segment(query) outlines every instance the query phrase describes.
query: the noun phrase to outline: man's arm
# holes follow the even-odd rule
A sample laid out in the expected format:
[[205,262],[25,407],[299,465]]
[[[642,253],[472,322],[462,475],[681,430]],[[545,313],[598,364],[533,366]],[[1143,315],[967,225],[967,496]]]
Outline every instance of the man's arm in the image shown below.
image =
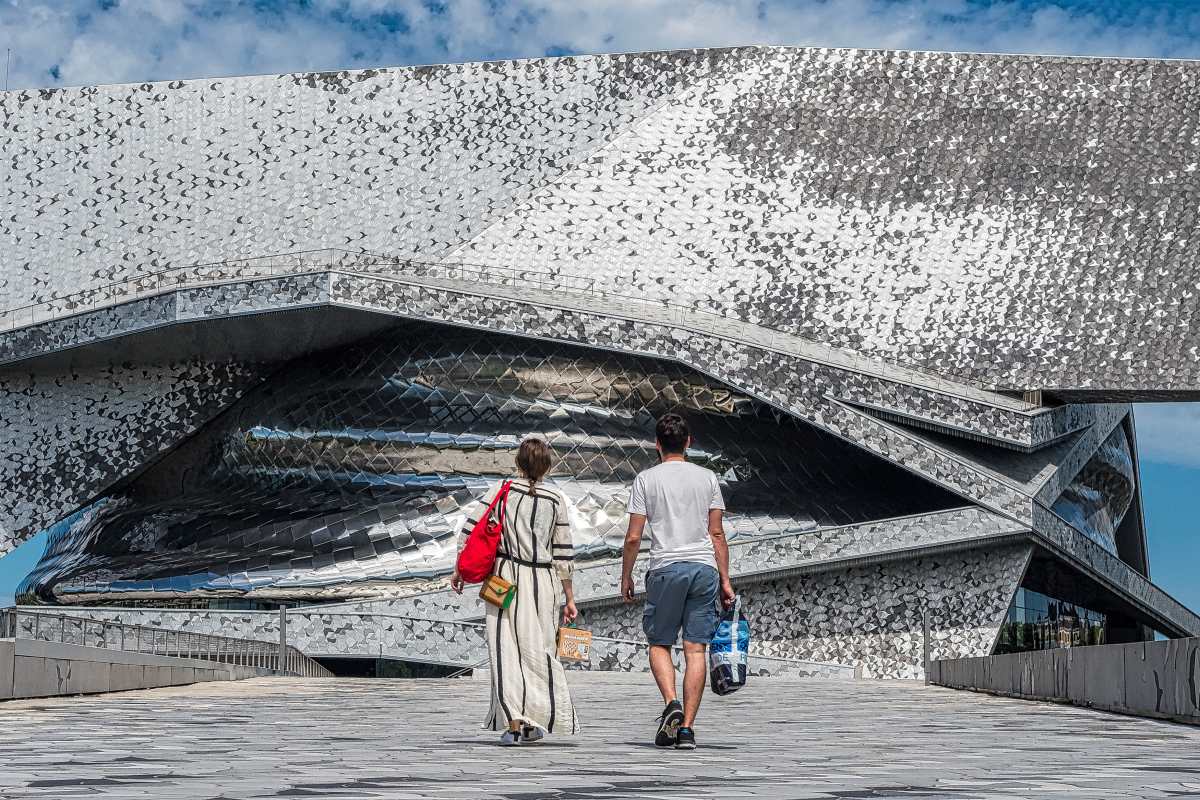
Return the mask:
[[732,606],[735,594],[730,578],[729,567],[729,555],[728,544],[724,532],[722,519],[723,513],[722,509],[714,508],[708,511],[708,519],[709,535],[713,544],[715,557],[721,582],[722,601],[726,607]]
[[631,513],[623,549],[623,556],[621,586],[621,593],[626,602],[634,602],[634,587],[632,573],[641,545],[641,540],[646,522],[646,515]]

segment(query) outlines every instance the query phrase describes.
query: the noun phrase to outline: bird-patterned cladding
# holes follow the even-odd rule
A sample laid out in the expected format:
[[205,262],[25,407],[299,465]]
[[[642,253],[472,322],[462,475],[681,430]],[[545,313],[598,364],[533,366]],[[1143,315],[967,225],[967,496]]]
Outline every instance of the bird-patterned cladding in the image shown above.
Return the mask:
[[806,48],[748,47],[246,77],[0,93],[0,242],[0,310],[38,302],[168,267],[334,246],[414,258],[580,273],[611,289],[655,300],[670,299],[803,334],[821,342],[1014,389],[1081,389],[1123,397],[1200,395],[1195,319],[1200,316],[1197,218],[1200,62]]

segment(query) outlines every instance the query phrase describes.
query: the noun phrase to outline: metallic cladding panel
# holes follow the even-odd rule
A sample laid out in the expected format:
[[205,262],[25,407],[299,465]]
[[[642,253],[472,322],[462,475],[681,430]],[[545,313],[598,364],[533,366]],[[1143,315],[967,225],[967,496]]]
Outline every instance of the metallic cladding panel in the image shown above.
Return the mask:
[[1170,635],[1200,635],[1200,616],[1163,591],[1139,573],[1120,560],[1118,556],[1081,532],[1072,527],[1060,517],[1039,503],[1034,506],[1034,528],[1039,538],[1057,555],[1065,555],[1069,561],[1113,591],[1123,600],[1150,611],[1159,630]]
[[[415,316],[449,321],[478,319],[490,326],[524,334],[600,344],[687,361],[798,416],[966,496],[1019,519],[1029,517],[1029,493],[1050,475],[1057,484],[1063,464],[1078,462],[1067,474],[1078,470],[1102,438],[1095,438],[1100,423],[1111,428],[1128,409],[1124,407],[1071,407],[1068,414],[1054,412],[1067,431],[1084,425],[1085,434],[1075,437],[1067,455],[1061,459],[1045,449],[1028,455],[961,440],[967,449],[955,444],[954,438],[898,428],[856,412],[847,405],[830,401],[829,397],[870,391],[868,379],[858,374],[698,335],[680,339],[680,332],[655,324],[637,325],[595,314],[571,312],[501,299],[464,296],[398,284],[386,284],[366,277],[340,277],[335,286],[337,300]],[[973,414],[968,406],[959,406],[952,417],[981,430],[1008,430],[1001,421]],[[929,392],[912,392],[910,397],[888,391],[888,403],[927,407],[938,398]],[[254,284],[267,292],[260,299],[271,299],[277,287],[272,280]],[[1011,487],[1008,476],[1022,473],[1019,486]],[[98,413],[111,413],[111,409],[98,407]],[[224,313],[224,302],[214,313]],[[1027,464],[1005,464],[1015,459]]]
[[[867,678],[920,678],[922,667],[922,613],[929,609],[934,659],[988,654],[1030,557],[1032,546],[1019,545],[981,546],[971,550],[891,560],[884,563],[837,568],[780,579],[742,577],[737,582],[754,625],[753,656],[861,666]],[[406,598],[292,609],[287,612],[289,643],[313,655],[387,655],[437,663],[472,664],[486,656],[479,652],[480,624],[467,615],[447,614],[443,609],[412,607]],[[277,642],[279,615],[275,612],[112,608],[61,609],[64,614],[205,633],[215,632]],[[619,658],[596,657],[594,669],[645,668],[640,606],[615,601],[582,609],[583,623],[597,635],[628,643],[629,651]],[[482,614],[479,599],[473,599],[477,617]]]
[[[838,373],[837,397],[858,406],[1024,451],[1037,449],[1079,428],[1071,405],[1056,409],[1032,406],[1012,397],[843,350],[837,351],[808,339],[772,329],[738,323],[703,312],[617,295],[599,295],[588,286],[564,286],[542,274],[519,270],[491,270],[482,281],[462,275],[458,267],[410,262],[398,268],[394,260],[328,250],[319,252],[226,262],[216,267],[187,268],[167,274],[151,288],[166,292],[151,299],[172,309],[166,317],[147,317],[141,312],[147,300],[130,300],[136,293],[109,299],[122,304],[60,319],[56,300],[51,320],[0,337],[0,363],[43,362],[73,348],[119,348],[124,341],[144,342],[146,337],[136,335],[167,326],[175,326],[170,338],[189,338],[190,327],[177,324],[202,320],[210,324],[266,313],[289,315],[320,311],[344,315],[363,306],[393,314],[409,312],[392,283],[535,304],[653,325],[669,324],[674,327],[732,338],[739,344],[785,352]],[[297,277],[263,277],[253,274],[263,260],[280,268],[307,269],[315,257],[324,264],[317,273]],[[350,263],[328,265],[335,256]],[[502,328],[495,319],[482,326]],[[195,288],[177,288],[193,282],[201,285]],[[468,324],[473,321],[459,318],[455,324]]]
[[[730,572],[739,587],[787,574],[821,571],[835,565],[871,559],[897,559],[913,552],[930,549],[951,550],[999,544],[998,539],[1009,540],[1026,532],[1021,525],[973,506],[932,513],[775,536],[739,537],[730,543]],[[399,596],[323,604],[322,609],[441,619],[481,619],[484,611],[476,596],[455,594],[449,587]],[[585,609],[622,603],[619,593],[621,562],[615,558],[579,563],[572,576],[576,601]],[[639,590],[643,586],[648,559],[636,561],[632,577]]]
[[1125,427],[1118,425],[1055,502],[1052,510],[1071,524],[1105,546],[1110,552],[1117,553],[1116,532],[1133,501],[1137,489],[1133,455]]
[[119,363],[0,373],[0,556],[42,528],[71,513],[116,482],[187,438],[263,377],[255,365],[229,360],[221,361],[193,358],[154,363]]
[[1010,387],[1172,394],[1200,391],[1194,319],[1200,316],[1196,248],[1198,62],[755,47],[12,92],[0,95],[1,197],[11,211],[0,222],[7,246],[0,267],[0,305],[11,308],[160,268],[228,258],[336,246],[443,260],[474,261],[586,274],[635,296],[665,298],[796,331],[819,341]]
[[[488,325],[536,335],[596,342],[670,357],[683,358],[775,402],[790,411],[891,460],[988,498],[999,485],[991,469],[974,460],[977,455],[959,454],[943,465],[935,447],[926,452],[920,436],[892,431],[889,439],[878,440],[878,430],[849,430],[827,409],[826,393],[840,391],[844,378],[835,371],[771,357],[769,365],[751,348],[737,348],[697,335],[682,339],[654,325],[633,325],[503,300],[473,298],[468,303],[450,293],[406,289],[391,294],[373,293],[369,284],[359,279],[337,282],[339,302],[356,297],[369,308],[384,308],[438,319],[486,321]],[[1032,511],[1038,531],[1086,567],[1095,570],[1121,592],[1129,592],[1135,601],[1145,603],[1172,622],[1166,628],[1185,630],[1200,629],[1197,619],[1151,584],[1139,578],[1113,558],[1081,545],[1082,534],[1070,529],[1056,516],[1040,513],[1036,502]],[[1104,432],[1091,445],[1085,443],[1101,423],[1110,430],[1124,410],[1118,407],[1097,407],[1096,413],[1076,414],[1075,419],[1088,425],[1084,437],[1071,440],[1071,474],[1083,466],[1093,448],[1103,441]]]
[[550,478],[574,502],[577,553],[598,557],[617,553],[624,533],[626,489],[637,472],[654,464],[653,420],[667,410],[682,410],[691,419],[696,439],[691,458],[721,475],[729,511],[727,527],[734,538],[792,533],[944,509],[961,503],[951,494],[869,454],[682,366],[650,359],[499,335],[408,324],[366,343],[296,360],[280,370],[192,440],[130,483],[55,527],[46,557],[27,583],[27,588],[126,597],[226,590],[333,598],[367,590],[360,583],[434,579],[448,571],[452,543],[465,511],[493,479],[510,473],[515,449],[523,435],[536,432],[549,440],[558,457]]
[[[929,610],[933,659],[988,655],[1034,548],[1024,544],[933,555],[866,566],[859,566],[746,585],[740,584],[744,605],[753,622],[755,652],[782,657],[862,666],[865,678],[920,678],[923,674],[922,613]],[[599,635],[616,638],[637,638],[641,628],[640,607],[617,604],[584,614],[584,623]]]
[[494,294],[472,294],[386,281],[362,275],[341,275],[333,282],[332,295],[339,301],[357,307],[452,324],[478,325],[511,333],[580,342],[681,361],[816,426],[910,470],[966,498],[1019,520],[1030,518],[1029,499],[1021,490],[982,474],[970,461],[948,457],[915,437],[836,400],[845,383],[863,380],[862,375],[766,348],[748,346],[714,335],[681,330],[671,325],[541,304],[538,298],[520,300]]

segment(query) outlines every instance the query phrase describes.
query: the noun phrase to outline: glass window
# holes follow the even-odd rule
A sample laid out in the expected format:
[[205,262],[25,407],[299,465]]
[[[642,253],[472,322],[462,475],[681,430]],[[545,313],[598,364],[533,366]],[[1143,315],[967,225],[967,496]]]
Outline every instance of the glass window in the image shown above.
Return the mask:
[[1107,622],[1104,614],[1072,603],[1047,596],[1022,587],[1017,592],[997,639],[996,652],[1001,653],[1101,644],[1105,643]]

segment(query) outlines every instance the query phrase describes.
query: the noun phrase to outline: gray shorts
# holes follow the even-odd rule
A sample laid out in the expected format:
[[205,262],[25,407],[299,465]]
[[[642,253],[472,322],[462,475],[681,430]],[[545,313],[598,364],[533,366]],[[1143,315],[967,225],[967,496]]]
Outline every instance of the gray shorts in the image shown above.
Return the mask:
[[708,645],[715,633],[720,620],[717,606],[719,590],[719,575],[716,569],[706,563],[678,562],[652,571],[646,576],[646,599],[643,617],[643,627],[647,642],[652,645],[672,646],[677,642],[681,629],[684,641]]

